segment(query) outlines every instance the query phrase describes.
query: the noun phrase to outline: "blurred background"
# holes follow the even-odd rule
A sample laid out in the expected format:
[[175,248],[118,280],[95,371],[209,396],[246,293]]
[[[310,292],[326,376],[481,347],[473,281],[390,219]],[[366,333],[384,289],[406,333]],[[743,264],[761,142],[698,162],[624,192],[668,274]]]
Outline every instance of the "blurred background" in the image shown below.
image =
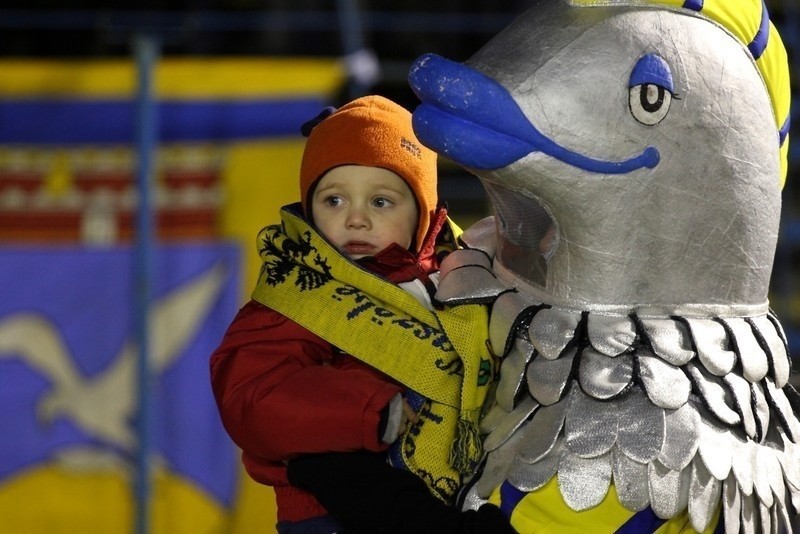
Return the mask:
[[[272,532],[276,517],[270,489],[252,484],[240,469],[238,453],[220,425],[208,383],[208,359],[236,311],[246,300],[259,271],[254,238],[259,228],[278,221],[277,208],[298,198],[297,176],[303,143],[298,126],[321,109],[366,93],[380,93],[413,110],[417,102],[405,79],[412,60],[429,51],[463,62],[531,3],[523,0],[325,0],[71,1],[11,0],[0,8],[0,271],[4,286],[0,307],[0,510],[5,532],[204,533]],[[800,352],[800,140],[790,145],[790,169],[784,193],[783,222],[769,300],[785,326],[793,355]],[[462,228],[490,213],[479,181],[442,157],[440,193]],[[796,102],[800,69],[800,7],[795,0],[767,0],[767,5],[789,51]]]

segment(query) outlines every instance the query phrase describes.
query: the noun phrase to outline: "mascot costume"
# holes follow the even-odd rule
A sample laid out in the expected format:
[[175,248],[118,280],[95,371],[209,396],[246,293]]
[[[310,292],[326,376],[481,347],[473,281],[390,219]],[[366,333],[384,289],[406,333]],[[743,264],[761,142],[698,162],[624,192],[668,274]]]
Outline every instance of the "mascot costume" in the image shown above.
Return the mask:
[[451,305],[489,303],[491,350],[502,359],[499,382],[483,418],[485,461],[463,497],[464,506],[474,508],[486,501],[498,503],[519,532],[789,532],[800,504],[800,397],[789,383],[791,363],[784,331],[768,304],[767,294],[778,233],[782,187],[785,180],[790,89],[786,52],[761,0],[540,0],[463,65],[432,54],[419,58],[412,67],[409,80],[421,103],[414,113],[414,127],[421,141],[481,178],[496,214],[473,226],[462,237],[468,248],[451,254],[444,262],[438,298]]

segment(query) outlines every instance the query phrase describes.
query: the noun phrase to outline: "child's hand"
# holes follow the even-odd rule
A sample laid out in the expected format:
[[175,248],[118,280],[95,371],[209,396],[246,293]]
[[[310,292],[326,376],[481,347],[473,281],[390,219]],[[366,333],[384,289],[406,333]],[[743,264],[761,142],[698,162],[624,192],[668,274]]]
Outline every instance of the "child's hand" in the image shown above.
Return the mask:
[[403,398],[403,412],[402,427],[406,427],[409,422],[413,424],[419,422],[419,417],[413,409],[405,398]]
[[409,423],[415,423],[419,420],[418,416],[409,404],[407,400],[398,393],[390,402],[382,415],[382,420],[379,429],[379,434],[383,442],[389,444],[394,442],[406,429]]

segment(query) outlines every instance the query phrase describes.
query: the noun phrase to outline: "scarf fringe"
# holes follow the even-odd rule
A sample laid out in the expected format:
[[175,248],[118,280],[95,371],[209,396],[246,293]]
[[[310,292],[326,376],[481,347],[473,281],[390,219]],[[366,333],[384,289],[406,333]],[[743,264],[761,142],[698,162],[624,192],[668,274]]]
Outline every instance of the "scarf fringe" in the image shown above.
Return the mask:
[[483,455],[483,445],[476,421],[470,420],[474,417],[464,418],[464,412],[457,422],[456,437],[451,446],[449,461],[450,465],[457,471],[464,476],[468,476],[473,474]]

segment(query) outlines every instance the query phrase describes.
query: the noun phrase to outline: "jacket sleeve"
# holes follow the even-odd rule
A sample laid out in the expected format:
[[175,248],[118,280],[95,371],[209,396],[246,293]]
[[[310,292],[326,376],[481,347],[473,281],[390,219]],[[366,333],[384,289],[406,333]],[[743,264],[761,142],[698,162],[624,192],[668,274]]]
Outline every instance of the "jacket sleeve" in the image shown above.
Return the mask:
[[268,461],[283,461],[302,454],[324,452],[343,452],[364,449],[375,451],[385,450],[386,445],[380,442],[378,429],[381,411],[402,388],[361,363],[347,366],[334,365],[330,344],[273,310],[251,301],[240,310],[211,359],[211,383],[223,423],[228,433],[245,454]]

